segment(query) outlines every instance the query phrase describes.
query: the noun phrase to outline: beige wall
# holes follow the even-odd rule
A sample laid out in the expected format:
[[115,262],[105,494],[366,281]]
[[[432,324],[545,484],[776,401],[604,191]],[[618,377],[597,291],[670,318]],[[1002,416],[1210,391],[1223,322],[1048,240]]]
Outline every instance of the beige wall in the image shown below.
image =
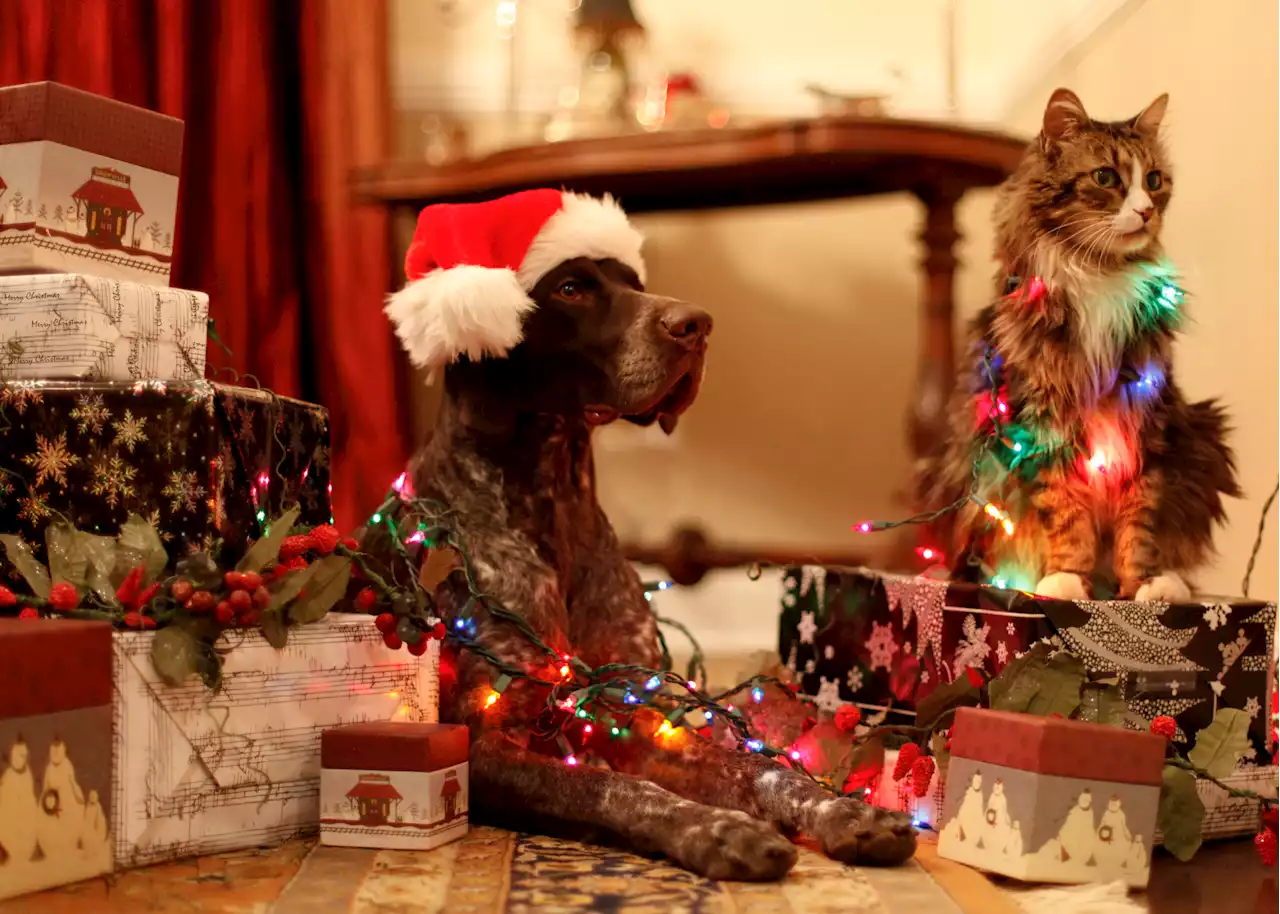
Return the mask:
[[[905,476],[904,420],[916,361],[919,207],[907,198],[643,218],[653,288],[703,304],[717,319],[704,394],[669,442],[629,429],[608,430],[600,445],[603,495],[622,537],[662,538],[678,521],[695,519],[724,541],[823,547],[857,545],[851,522],[900,512],[893,493]],[[1174,156],[1177,190],[1166,233],[1167,247],[1185,271],[1195,317],[1178,352],[1178,376],[1190,397],[1222,396],[1236,420],[1235,445],[1247,498],[1230,504],[1230,524],[1217,538],[1223,558],[1202,577],[1209,592],[1237,593],[1261,505],[1277,474],[1277,16],[1275,0],[1246,0],[1214,5],[1188,0],[1133,3],[1061,65],[1031,81],[1022,62],[992,77],[990,35],[1009,22],[1008,2],[982,0],[966,6],[972,56],[963,107],[976,117],[1007,110],[1002,126],[1028,136],[1037,128],[1042,103],[1055,84],[1071,85],[1100,117],[1130,116],[1163,90],[1172,93],[1167,136]],[[775,630],[776,580],[752,584],[734,571],[690,593],[663,595],[664,609],[693,625],[714,653],[768,646]],[[968,316],[984,304],[990,290],[990,193],[962,201],[958,306]],[[770,61],[769,73],[802,76],[807,62],[795,41],[775,50],[766,16],[752,28],[737,24],[732,45],[716,42],[706,53],[724,83],[733,78],[729,58],[746,74],[757,61]],[[1277,595],[1275,511],[1254,579],[1254,595]],[[637,4],[643,16],[660,7],[663,29],[681,29],[681,17],[666,14],[678,4]],[[402,69],[422,39],[408,26],[400,46]],[[836,48],[820,42],[817,67],[830,74]],[[424,96],[411,77],[401,77],[402,100]],[[1047,62],[1041,30],[1022,42]],[[743,1],[739,20],[774,4]],[[830,16],[861,4],[820,4]],[[1079,16],[1096,15],[1097,4],[1077,4]],[[850,35],[861,34],[850,18],[838,24]],[[689,36],[667,43],[698,48]],[[913,8],[934,15],[938,3]],[[917,107],[941,101],[919,97]]]

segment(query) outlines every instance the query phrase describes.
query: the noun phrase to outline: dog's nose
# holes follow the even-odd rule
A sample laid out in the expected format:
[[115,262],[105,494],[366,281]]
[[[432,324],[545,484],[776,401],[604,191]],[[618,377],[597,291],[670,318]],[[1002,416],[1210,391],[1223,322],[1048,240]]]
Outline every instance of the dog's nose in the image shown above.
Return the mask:
[[672,306],[665,311],[660,321],[662,328],[670,338],[686,346],[690,346],[705,338],[710,333],[712,326],[712,318],[707,312],[689,305],[681,303]]

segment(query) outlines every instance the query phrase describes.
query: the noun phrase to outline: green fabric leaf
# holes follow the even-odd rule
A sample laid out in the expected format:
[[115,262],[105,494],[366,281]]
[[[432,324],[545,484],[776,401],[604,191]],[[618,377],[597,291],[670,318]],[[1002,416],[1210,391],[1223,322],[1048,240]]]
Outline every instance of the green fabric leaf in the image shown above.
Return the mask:
[[1205,812],[1204,805],[1196,790],[1196,778],[1190,771],[1167,765],[1163,768],[1163,780],[1158,809],[1158,826],[1163,835],[1163,846],[1178,859],[1185,862],[1193,857],[1202,843],[1201,831]]
[[265,611],[262,616],[261,625],[262,633],[269,644],[278,649],[285,647],[288,638],[286,622],[282,608]]
[[1080,711],[1077,718],[1082,721],[1097,723],[1110,726],[1123,727],[1127,706],[1121,691],[1117,686],[1110,685],[1103,687],[1087,687],[1081,690]]
[[1230,775],[1241,757],[1249,748],[1248,732],[1250,720],[1249,714],[1241,710],[1224,708],[1217,711],[1211,724],[1197,733],[1194,745],[1187,756],[1191,763],[1215,778],[1221,779]]
[[116,537],[98,536],[81,532],[79,537],[88,560],[87,585],[105,602],[110,605],[118,605],[115,596],[116,585],[113,581],[114,571],[117,561],[118,548]]
[[300,624],[318,621],[345,595],[351,575],[352,567],[351,561],[347,557],[334,555],[319,560],[310,567],[315,573],[306,595],[289,608],[288,614],[291,621]]
[[152,643],[151,658],[155,670],[166,683],[173,686],[182,685],[190,675],[197,672],[201,658],[201,651],[199,643],[188,630],[180,626],[173,625],[160,629],[156,632]]
[[114,579],[117,586],[132,569],[141,565],[144,569],[143,584],[149,584],[160,576],[168,563],[168,555],[157,531],[150,523],[135,514],[130,514],[122,526],[117,540],[119,552]]
[[69,522],[59,520],[52,523],[46,528],[45,535],[49,572],[53,582],[63,582],[72,584],[81,595],[88,589],[89,559],[80,542],[78,532]]
[[963,706],[974,706],[979,704],[982,692],[972,684],[962,670],[960,675],[952,682],[941,685],[920,701],[917,707],[916,724],[923,727],[933,727],[942,715],[955,708]]
[[29,547],[18,535],[4,534],[0,536],[0,541],[4,546],[7,557],[23,577],[34,595],[43,599],[48,599],[51,589],[51,583],[48,571],[34,556]]
[[243,572],[258,571],[276,562],[283,541],[288,536],[300,513],[300,508],[296,506],[270,524],[269,532],[255,543],[238,563],[236,570]]
[[1077,658],[1065,652],[1052,653],[1047,650],[1033,651],[1008,666],[990,685],[989,692],[992,709],[1045,716],[1059,714],[1065,718],[1070,717],[1081,704],[1081,688],[1087,680],[1083,663]]

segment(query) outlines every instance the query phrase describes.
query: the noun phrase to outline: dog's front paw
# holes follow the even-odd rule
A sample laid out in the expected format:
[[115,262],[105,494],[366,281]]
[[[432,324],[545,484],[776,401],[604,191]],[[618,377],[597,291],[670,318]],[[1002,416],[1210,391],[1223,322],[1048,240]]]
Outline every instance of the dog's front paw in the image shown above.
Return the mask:
[[1153,578],[1148,582],[1139,587],[1134,597],[1136,601],[1150,601],[1170,603],[1186,602],[1190,599],[1191,593],[1189,587],[1179,575],[1173,572],[1165,572]]
[[1075,601],[1088,599],[1088,591],[1084,579],[1079,575],[1068,572],[1056,572],[1047,575],[1036,585],[1035,593],[1042,596],[1059,599]]
[[794,845],[769,824],[752,818],[741,811],[699,808],[689,823],[676,828],[669,836],[668,854],[689,870],[712,880],[752,881],[759,882],[781,880],[797,862],[798,852]]
[[819,812],[813,836],[829,857],[847,864],[897,865],[904,862],[914,854],[916,843],[916,833],[908,816],[901,812],[871,806],[853,798],[847,797],[828,801]]

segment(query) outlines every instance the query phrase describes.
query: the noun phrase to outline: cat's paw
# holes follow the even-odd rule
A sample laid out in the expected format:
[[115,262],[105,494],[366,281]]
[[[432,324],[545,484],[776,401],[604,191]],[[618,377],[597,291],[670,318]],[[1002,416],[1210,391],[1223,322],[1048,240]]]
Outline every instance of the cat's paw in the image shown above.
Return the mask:
[[1089,599],[1086,583],[1080,575],[1068,572],[1054,572],[1041,579],[1034,590],[1036,594],[1047,597],[1072,601]]
[[1191,592],[1185,581],[1177,574],[1173,572],[1164,572],[1138,588],[1134,599],[1139,602],[1152,601],[1156,602],[1175,603],[1185,602],[1191,599]]

